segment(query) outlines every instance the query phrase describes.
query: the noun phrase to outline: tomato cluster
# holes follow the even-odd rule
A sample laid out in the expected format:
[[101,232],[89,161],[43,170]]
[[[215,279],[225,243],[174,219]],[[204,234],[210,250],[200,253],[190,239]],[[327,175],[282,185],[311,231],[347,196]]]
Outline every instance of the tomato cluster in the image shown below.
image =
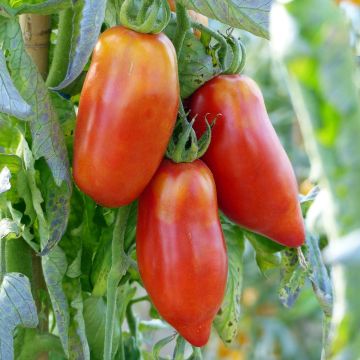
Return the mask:
[[296,179],[289,160],[269,120],[261,92],[254,81],[243,75],[219,75],[197,90],[187,102],[192,115],[197,115],[194,128],[198,137],[205,131],[207,118],[218,118],[212,129],[212,142],[203,158],[190,163],[175,163],[163,158],[175,125],[179,103],[179,86],[176,53],[170,40],[163,34],[141,34],[120,26],[105,31],[100,37],[82,90],[76,127],[73,172],[78,187],[101,205],[108,207],[121,207],[139,198],[139,207],[137,229],[137,260],[142,281],[159,313],[186,339],[195,346],[204,346],[208,340],[212,322],[221,305],[225,292],[228,268],[225,242],[219,218],[218,207],[231,219],[242,227],[263,235],[285,246],[300,246],[304,241],[304,227],[297,195]]

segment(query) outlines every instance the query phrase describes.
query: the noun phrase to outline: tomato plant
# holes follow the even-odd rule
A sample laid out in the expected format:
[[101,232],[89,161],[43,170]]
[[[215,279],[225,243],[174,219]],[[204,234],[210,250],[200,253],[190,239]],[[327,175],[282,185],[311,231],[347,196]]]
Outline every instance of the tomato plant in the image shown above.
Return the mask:
[[358,358],[360,353],[358,285],[359,262],[360,134],[359,69],[359,7],[328,0],[310,0],[281,2],[237,0],[98,0],[2,0],[0,8],[0,359],[91,359],[118,360],[207,359],[237,357],[256,360],[268,358],[300,360]]

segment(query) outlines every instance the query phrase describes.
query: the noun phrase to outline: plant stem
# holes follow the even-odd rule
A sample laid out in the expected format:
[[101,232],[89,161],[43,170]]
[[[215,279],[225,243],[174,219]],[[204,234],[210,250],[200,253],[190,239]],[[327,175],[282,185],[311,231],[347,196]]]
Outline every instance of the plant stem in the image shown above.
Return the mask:
[[209,35],[219,43],[222,51],[223,51],[223,56],[219,59],[222,70],[225,70],[226,68],[227,59],[228,55],[228,45],[226,40],[224,36],[208,27],[204,25],[194,21],[191,21],[191,25],[193,28],[198,30],[203,33],[203,32]]
[[59,16],[58,35],[53,57],[50,68],[49,73],[47,77],[46,84],[49,87],[54,87],[60,84],[65,78],[67,72],[69,61],[69,56],[71,44],[72,30],[73,25],[72,24],[74,13],[73,7],[69,7],[68,9],[61,11]]
[[186,32],[190,29],[191,25],[187,12],[184,6],[176,2],[176,8],[177,24],[175,36],[174,40],[174,44],[177,54],[177,58],[179,59],[184,41],[186,34]]
[[0,241],[0,286],[2,282],[6,272],[6,254],[5,250],[6,246],[6,242],[5,238],[1,238]]
[[[111,360],[112,356],[112,344],[115,321],[116,321],[116,301],[118,289],[118,284],[125,273],[129,265],[124,250],[124,242],[126,226],[131,207],[131,204],[123,207],[119,208],[117,215],[113,233],[112,244],[112,265],[109,274],[107,284],[107,309],[106,314],[105,337],[104,356],[104,360]],[[123,346],[121,341],[120,346]]]

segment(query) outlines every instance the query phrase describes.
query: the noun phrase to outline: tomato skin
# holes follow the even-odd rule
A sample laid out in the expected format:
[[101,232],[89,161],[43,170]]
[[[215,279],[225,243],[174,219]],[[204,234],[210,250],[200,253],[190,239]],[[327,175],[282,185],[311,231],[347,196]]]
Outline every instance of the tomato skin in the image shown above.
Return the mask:
[[75,134],[73,173],[75,181],[80,189],[101,205],[109,207],[118,207],[129,203],[139,196],[151,179],[162,159],[175,124],[177,115],[179,94],[178,75],[176,55],[173,45],[164,34],[151,35],[143,34],[118,26],[105,31],[100,37],[95,48],[91,64],[81,94]]
[[190,163],[176,164],[168,160],[164,160],[153,179],[140,198],[136,240],[138,265],[144,285],[155,306],[164,319],[168,322],[192,345],[201,347],[207,343],[210,334],[211,324],[221,305],[224,296],[228,269],[226,248],[218,214],[215,184],[211,173],[207,166],[200,160]]
[[290,162],[274,130],[267,114],[262,94],[256,83],[251,79],[242,75],[221,75],[211,80],[202,87],[190,98],[189,103],[192,115],[199,114],[194,126],[199,137],[205,129],[205,115],[210,120],[220,113],[212,132],[212,142],[203,159],[214,175],[220,207],[227,216],[240,225],[248,229],[263,235],[285,246],[296,247],[303,244],[305,237],[305,231],[300,207],[298,199],[298,190],[295,176]]

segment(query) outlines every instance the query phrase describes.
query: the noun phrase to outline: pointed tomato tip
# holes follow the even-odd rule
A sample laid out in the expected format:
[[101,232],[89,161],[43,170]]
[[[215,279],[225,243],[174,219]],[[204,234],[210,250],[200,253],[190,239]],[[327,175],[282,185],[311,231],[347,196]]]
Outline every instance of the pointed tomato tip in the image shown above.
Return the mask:
[[183,336],[187,342],[188,341],[192,346],[198,347],[202,347],[206,345],[209,339],[211,330],[211,323],[207,324],[206,324],[191,326],[177,327],[177,329],[181,336]]
[[305,241],[305,229],[302,229],[304,230],[296,234],[292,234],[292,236],[289,236],[279,241],[279,243],[287,247],[295,248],[304,245]]

